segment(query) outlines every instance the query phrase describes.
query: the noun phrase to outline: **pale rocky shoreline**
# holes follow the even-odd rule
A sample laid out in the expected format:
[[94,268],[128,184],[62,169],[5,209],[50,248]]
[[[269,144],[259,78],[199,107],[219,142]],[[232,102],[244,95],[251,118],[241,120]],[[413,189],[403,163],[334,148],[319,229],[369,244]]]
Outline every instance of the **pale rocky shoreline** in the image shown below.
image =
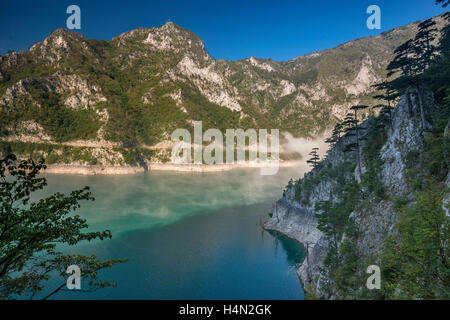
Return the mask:
[[78,165],[69,165],[57,164],[55,165],[47,165],[46,169],[42,171],[43,173],[56,174],[84,175],[127,175],[131,174],[142,173],[146,171],[143,167],[123,166],[104,166],[94,165],[90,166]]
[[[149,171],[189,172],[196,173],[217,172],[228,171],[237,168],[264,168],[271,167],[271,163],[255,162],[243,162],[245,163],[222,164],[214,164],[210,165],[204,164],[185,164],[163,163],[152,163],[148,164],[148,169],[136,166],[115,166],[87,165],[55,164],[47,165],[47,169],[42,171],[45,173],[54,174],[85,175],[126,175],[142,173]],[[299,161],[280,161],[279,167],[294,167],[303,164]]]

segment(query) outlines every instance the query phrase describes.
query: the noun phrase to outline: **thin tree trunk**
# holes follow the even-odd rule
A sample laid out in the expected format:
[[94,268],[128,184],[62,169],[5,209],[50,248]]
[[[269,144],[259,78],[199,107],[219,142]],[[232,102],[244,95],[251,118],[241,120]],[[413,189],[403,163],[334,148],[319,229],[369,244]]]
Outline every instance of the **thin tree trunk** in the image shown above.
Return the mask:
[[418,97],[419,106],[420,110],[422,124],[422,128],[424,132],[426,129],[426,123],[424,111],[423,104],[422,94],[421,93],[418,85],[415,85],[416,90]]
[[388,93],[388,104],[389,120],[389,127],[392,128],[392,122],[391,107],[391,100],[390,93]]
[[306,243],[307,247],[307,258],[306,256],[307,262],[307,270],[308,282],[312,282],[312,277],[310,271],[309,253],[309,247],[310,243],[308,242]]
[[356,135],[357,153],[357,157],[358,167],[360,178],[361,180],[362,178],[361,162],[360,155],[360,148],[359,139],[358,126],[357,111],[355,108],[355,121],[356,119],[355,128]]

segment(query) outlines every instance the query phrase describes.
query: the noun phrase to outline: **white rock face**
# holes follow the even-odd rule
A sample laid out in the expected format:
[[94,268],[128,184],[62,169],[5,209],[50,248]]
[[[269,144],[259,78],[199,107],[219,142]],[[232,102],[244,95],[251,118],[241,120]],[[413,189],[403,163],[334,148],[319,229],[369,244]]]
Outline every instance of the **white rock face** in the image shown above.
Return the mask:
[[282,80],[280,83],[280,84],[282,88],[281,97],[283,97],[291,94],[296,91],[295,85],[290,82],[285,80]]
[[56,92],[60,93],[66,96],[64,103],[67,107],[77,110],[82,109],[86,109],[96,104],[97,103],[107,101],[107,99],[100,93],[101,91],[99,87],[95,85],[91,85],[84,79],[80,76],[75,74],[71,75],[63,75],[57,73],[52,81],[56,88]]
[[168,22],[161,27],[151,28],[146,38],[143,42],[143,44],[151,46],[152,50],[165,51],[171,51],[179,54],[181,51],[186,52],[191,55],[193,55],[195,51],[201,54],[200,58],[204,60],[210,59],[209,55],[204,50],[204,44],[198,37],[187,37],[187,31],[177,26],[172,22]]
[[59,64],[67,55],[71,51],[72,47],[72,43],[76,42],[76,46],[81,47],[85,55],[91,55],[92,53],[89,48],[85,40],[82,35],[75,33],[69,31],[65,29],[57,29],[48,36],[47,38],[40,42],[36,43],[30,47],[30,52],[34,53],[39,52],[39,57],[43,63],[48,64]]
[[114,152],[113,153],[111,149],[103,148],[91,148],[90,150],[93,157],[98,161],[100,165],[107,166],[109,165],[114,166],[119,166],[125,164],[125,162],[124,158],[122,154],[118,152]]
[[97,133],[97,138],[100,142],[101,140],[103,144],[107,144],[107,142],[105,138],[105,128],[109,120],[109,114],[107,110],[105,109],[97,109],[96,112],[102,124],[100,128]]
[[5,105],[12,102],[15,99],[20,97],[31,98],[31,94],[27,91],[27,87],[31,85],[33,80],[27,79],[24,80],[21,80],[16,83],[10,88],[7,89],[5,93],[0,99],[0,104]]
[[315,52],[317,53],[312,53],[306,56],[310,58],[318,57],[322,54],[319,52]]
[[9,141],[16,141],[16,140],[24,142],[35,143],[47,142],[51,141],[51,137],[45,133],[44,129],[39,124],[34,121],[30,120],[31,121],[23,121],[18,124],[15,129],[10,127],[9,130],[14,132],[14,135],[7,137]]
[[64,38],[60,35],[54,39],[53,43],[56,47],[66,49],[68,48],[68,45]]
[[373,65],[370,56],[366,55],[362,63],[361,68],[356,78],[350,85],[345,87],[348,94],[354,95],[358,95],[365,92],[372,91],[371,86],[379,81],[379,79],[373,69]]
[[68,49],[68,44],[64,38],[60,35],[58,35],[53,37],[51,36],[47,37],[44,41],[40,42],[37,43],[30,47],[30,51],[34,51],[40,47],[42,46],[46,47],[50,46],[56,49],[60,48],[64,49]]
[[332,114],[342,121],[346,116],[351,109],[350,108],[355,105],[357,105],[361,102],[360,101],[359,99],[355,99],[346,103],[340,104],[334,104],[331,106]]
[[319,275],[319,268],[321,260],[325,257],[327,244],[323,239],[323,233],[317,229],[317,218],[315,212],[302,206],[292,199],[294,192],[293,188],[288,188],[283,198],[277,201],[273,209],[272,217],[265,222],[264,228],[268,230],[272,230],[280,232],[291,238],[296,240],[303,244],[308,251],[308,259],[305,259],[297,272],[300,279],[303,284],[308,284],[314,278]]
[[211,63],[208,67],[200,68],[191,58],[186,56],[182,59],[178,65],[178,68],[181,73],[189,77],[196,76],[201,78],[209,82],[213,83],[217,85],[223,85],[223,80],[221,76],[213,70],[215,64]]
[[[75,74],[71,75],[63,75],[58,72],[49,78],[48,83],[42,83],[50,91],[55,91],[61,94],[64,99],[64,103],[67,107],[78,110],[81,109],[85,109],[98,103],[107,100],[101,93],[99,86],[91,85],[84,79],[80,76]],[[25,79],[19,81],[10,88],[7,89],[5,93],[0,99],[0,104],[6,105],[16,99],[25,99],[39,107],[38,103],[33,100],[28,90],[33,85],[35,81],[31,79]]]
[[170,24],[167,28],[157,28],[153,30],[153,31],[149,33],[147,39],[143,41],[145,44],[149,44],[158,50],[175,50],[175,41],[174,43],[173,38],[168,32],[167,34],[168,29],[173,29],[172,32],[176,34],[180,32],[174,28],[170,28]]
[[290,237],[295,239],[304,244],[309,243],[314,246],[322,236],[322,234],[317,228],[317,220],[314,213],[310,211],[294,205],[285,199],[282,199],[276,203],[273,209],[273,214],[272,218],[268,220],[264,226],[268,229],[280,231]]
[[297,96],[295,98],[295,103],[298,103],[296,104],[309,107],[313,107],[313,105],[310,99],[308,99],[305,95],[300,92],[298,92]]
[[[393,112],[393,120],[392,127],[388,134],[388,138],[386,143],[383,147],[381,157],[384,162],[382,172],[382,182],[388,188],[392,194],[400,196],[408,192],[405,175],[406,171],[406,166],[405,162],[408,152],[413,151],[420,151],[423,145],[423,134],[422,127],[419,115],[420,113],[417,98],[414,91],[408,90],[399,102]],[[432,103],[433,97],[429,94],[424,97],[424,102],[428,104]]]
[[258,91],[266,91],[269,87],[270,89],[270,84],[268,82],[264,81],[260,81],[255,84],[255,89]]
[[254,57],[250,57],[250,58],[246,60],[252,65],[268,72],[272,72],[275,71],[274,68],[267,63],[265,62],[261,62],[257,61]]
[[316,82],[315,84],[311,86],[303,85],[300,86],[299,89],[305,91],[308,96],[310,100],[318,101],[319,100],[324,101],[328,101],[330,98],[326,92],[324,87],[321,82]]
[[200,91],[209,101],[228,108],[234,111],[241,111],[241,107],[237,101],[230,92],[231,90],[227,90],[228,84],[224,77],[217,73],[214,69],[215,63],[211,62],[207,67],[202,68],[195,63],[190,57],[186,56],[177,65],[178,72],[187,77],[196,84],[197,87]]

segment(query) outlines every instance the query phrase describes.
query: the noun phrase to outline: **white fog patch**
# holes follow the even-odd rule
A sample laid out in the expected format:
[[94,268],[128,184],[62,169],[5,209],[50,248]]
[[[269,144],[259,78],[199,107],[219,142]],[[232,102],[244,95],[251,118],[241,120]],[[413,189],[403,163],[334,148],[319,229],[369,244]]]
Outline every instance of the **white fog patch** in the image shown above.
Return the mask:
[[286,140],[281,146],[281,152],[292,153],[298,153],[301,157],[301,162],[306,162],[312,149],[316,147],[320,149],[318,152],[321,158],[326,154],[329,147],[325,140],[329,135],[326,133],[320,136],[313,138],[296,138],[292,136],[289,132],[284,132],[283,135],[284,140]]

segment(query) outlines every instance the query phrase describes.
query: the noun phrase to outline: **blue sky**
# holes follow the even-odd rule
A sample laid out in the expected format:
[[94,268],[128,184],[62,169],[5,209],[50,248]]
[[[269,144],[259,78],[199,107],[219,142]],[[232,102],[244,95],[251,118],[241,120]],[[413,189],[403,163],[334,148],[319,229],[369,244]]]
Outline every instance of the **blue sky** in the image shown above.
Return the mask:
[[[291,59],[298,56],[332,47],[356,38],[374,35],[411,22],[428,18],[447,11],[435,5],[433,0],[347,0],[337,1],[315,0],[278,1],[254,0],[227,1],[171,0],[160,1],[150,0],[140,1],[96,0],[59,0],[23,1],[7,0],[2,2],[0,13],[0,53],[4,54],[8,50],[26,50],[35,42],[43,40],[52,30],[66,26],[66,8],[73,3],[81,7],[81,31],[87,38],[104,39],[109,40],[120,33],[140,27],[152,27],[161,25],[169,20],[199,35],[203,40],[208,51],[213,58],[235,60],[253,56],[273,59],[279,61]],[[366,12],[367,6],[377,4],[381,9],[381,30],[369,30],[366,26],[366,21],[369,16]]]

